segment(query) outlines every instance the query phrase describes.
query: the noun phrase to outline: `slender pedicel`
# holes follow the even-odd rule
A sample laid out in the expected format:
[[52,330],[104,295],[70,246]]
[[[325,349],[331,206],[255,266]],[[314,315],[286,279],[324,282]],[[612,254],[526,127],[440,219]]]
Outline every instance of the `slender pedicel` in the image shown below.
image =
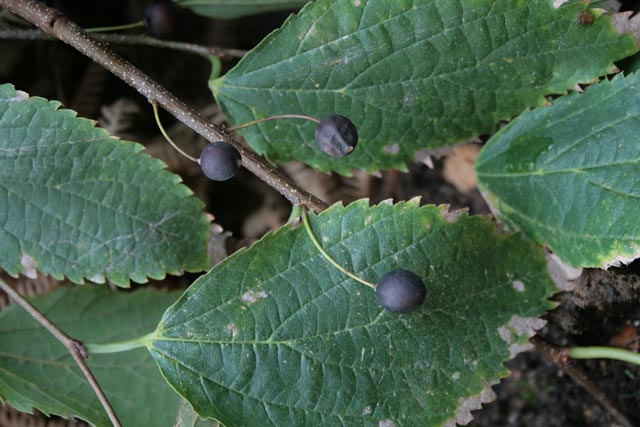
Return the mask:
[[93,33],[104,32],[108,32],[124,30],[136,28],[143,27],[145,26],[145,22],[146,21],[142,20],[137,22],[132,23],[113,26],[98,27],[90,28],[86,28],[85,31]]
[[234,126],[229,128],[229,131],[234,131],[248,127],[253,125],[272,120],[283,119],[303,119],[318,123],[321,121],[314,117],[298,114],[284,114],[282,115],[278,115],[270,116],[258,119],[239,125]]
[[199,159],[192,156],[188,154],[178,147],[175,143],[169,136],[163,126],[160,120],[158,112],[158,107],[156,101],[150,101],[153,107],[154,115],[156,122],[161,132],[164,137],[172,146],[178,152],[185,157],[196,163],[199,163]]
[[302,209],[302,218],[305,229],[311,240],[322,256],[328,260],[333,266],[346,275],[355,280],[375,290],[376,285],[365,280],[348,271],[336,262],[322,247],[318,241],[310,225],[307,212],[305,209]]

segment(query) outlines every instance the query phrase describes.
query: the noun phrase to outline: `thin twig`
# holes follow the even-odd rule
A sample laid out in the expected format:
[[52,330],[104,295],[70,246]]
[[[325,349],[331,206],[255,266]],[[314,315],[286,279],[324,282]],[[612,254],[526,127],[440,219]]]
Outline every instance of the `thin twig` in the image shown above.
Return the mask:
[[31,0],[0,0],[0,5],[4,6],[14,13],[33,23],[47,33],[65,42],[110,71],[135,89],[150,101],[154,100],[168,112],[210,142],[224,140],[235,146],[241,154],[243,166],[279,192],[293,204],[303,206],[315,211],[320,211],[326,208],[327,204],[294,184],[283,174],[258,155],[245,147],[231,134],[223,128],[208,121],[192,108],[187,105],[166,89],[136,67],[115,53],[105,44],[100,42],[76,24],[72,22],[57,10],[49,7],[39,1]]
[[0,278],[0,288],[12,299],[32,316],[38,322],[52,334],[69,352],[91,386],[93,390],[106,412],[114,427],[121,427],[120,422],[109,402],[94,376],[85,361],[87,357],[87,351],[82,343],[67,335],[41,313],[30,303],[8,284]]
[[537,350],[558,365],[559,368],[561,369],[588,392],[609,411],[616,421],[625,427],[635,427],[621,411],[616,408],[613,404],[595,384],[579,369],[571,364],[569,360],[569,349],[557,346],[535,335],[530,341],[535,345]]
[[[222,60],[240,58],[245,55],[248,51],[236,49],[229,49],[211,46],[205,46],[196,44],[164,40],[159,39],[143,35],[117,34],[102,34],[96,33],[92,35],[98,41],[116,44],[127,45],[143,45],[152,47],[165,48],[194,54],[207,59],[213,54]],[[17,40],[59,41],[58,39],[36,29],[0,29],[0,39]]]

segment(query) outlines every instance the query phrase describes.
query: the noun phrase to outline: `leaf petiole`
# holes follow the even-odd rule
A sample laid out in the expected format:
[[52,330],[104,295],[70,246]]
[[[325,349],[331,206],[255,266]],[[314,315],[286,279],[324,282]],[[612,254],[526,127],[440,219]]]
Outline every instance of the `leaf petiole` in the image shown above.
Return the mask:
[[600,358],[617,360],[637,364],[635,365],[640,365],[640,354],[638,353],[623,349],[610,347],[599,347],[596,346],[592,347],[572,347],[568,349],[568,356],[575,359],[585,359]]
[[308,216],[306,209],[302,209],[302,218],[305,229],[307,233],[314,245],[325,259],[337,269],[346,275],[355,280],[375,290],[376,285],[361,278],[347,270],[335,261],[322,247],[314,234],[309,221]]
[[89,354],[95,354],[114,353],[126,351],[142,347],[148,347],[153,338],[156,336],[156,331],[136,338],[117,342],[100,344],[83,344]]

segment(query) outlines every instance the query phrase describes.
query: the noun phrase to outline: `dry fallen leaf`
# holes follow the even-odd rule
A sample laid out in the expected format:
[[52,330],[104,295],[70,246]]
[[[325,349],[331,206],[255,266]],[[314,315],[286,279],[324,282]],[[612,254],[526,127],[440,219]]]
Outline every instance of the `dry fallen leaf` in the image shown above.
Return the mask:
[[625,325],[610,341],[610,345],[615,347],[627,349],[633,351],[637,351],[640,347],[640,342],[637,329],[631,325]]
[[476,177],[473,168],[474,163],[480,151],[480,146],[473,144],[463,146],[455,147],[451,156],[449,156],[444,160],[443,177],[446,181],[450,183],[459,191],[464,194],[467,194],[477,186]]

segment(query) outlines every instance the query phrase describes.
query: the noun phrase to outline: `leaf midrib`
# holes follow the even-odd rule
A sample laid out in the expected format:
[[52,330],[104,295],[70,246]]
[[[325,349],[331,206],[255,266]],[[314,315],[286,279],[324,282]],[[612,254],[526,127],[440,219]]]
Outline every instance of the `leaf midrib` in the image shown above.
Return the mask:
[[[510,39],[504,44],[493,50],[484,58],[480,59],[476,58],[476,62],[463,68],[444,73],[406,80],[390,82],[375,85],[363,86],[353,89],[348,88],[357,80],[353,80],[344,87],[336,89],[320,88],[294,88],[266,87],[242,86],[235,84],[228,84],[226,76],[222,78],[224,85],[218,85],[219,90],[225,87],[237,89],[256,91],[287,91],[296,93],[305,92],[316,93],[320,92],[339,93],[350,96],[355,99],[361,99],[349,93],[394,85],[400,85],[410,82],[420,81],[421,82],[445,78],[449,78],[453,75],[472,71],[485,65],[483,61],[491,55],[517,40],[530,34],[563,21],[565,19],[558,19],[553,21],[544,22],[539,26],[530,29]],[[290,62],[318,50],[331,45],[343,39],[350,38],[362,31],[386,24],[393,19],[401,18],[405,13],[415,13],[410,10],[388,18],[384,21],[362,29],[358,28],[357,32],[347,34],[324,44],[302,52],[297,51],[295,55],[284,58],[270,64],[268,69],[272,69],[283,63]],[[470,21],[462,21],[458,19],[465,16],[460,15],[443,22],[446,31],[459,30],[465,26],[499,16],[514,13],[519,9],[510,9],[499,13],[486,16],[479,16]],[[561,53],[576,51],[584,53],[585,46],[578,46],[573,45],[544,51],[540,51],[524,56],[517,56],[517,60],[530,60],[540,56],[552,54],[557,55]],[[442,33],[433,33],[430,37],[417,39],[399,49],[395,50],[375,63],[368,66],[370,68],[396,54],[416,44],[430,41],[432,37],[440,36]],[[609,42],[600,42],[587,46],[591,49],[619,44],[617,40]],[[243,71],[240,77],[245,78],[253,74],[263,72],[268,68],[262,67],[252,71]],[[446,27],[446,22],[458,22],[457,26]],[[470,10],[472,12],[485,7],[481,6]]]
[[505,206],[511,212],[521,217],[530,223],[538,225],[541,228],[545,229],[549,232],[557,234],[561,234],[574,239],[591,240],[599,240],[603,241],[612,240],[621,240],[640,243],[640,237],[636,238],[625,236],[603,236],[579,233],[573,231],[566,228],[557,227],[547,223],[542,222],[539,220],[525,214],[520,210],[514,208],[510,205],[506,203],[501,199],[499,202],[501,206]]
[[484,172],[478,171],[476,172],[477,176],[493,178],[514,178],[536,176],[541,176],[558,174],[569,173],[581,175],[586,171],[602,168],[619,166],[624,165],[635,165],[640,164],[640,159],[636,160],[594,165],[577,168],[560,169],[552,170],[538,169],[526,172]]

